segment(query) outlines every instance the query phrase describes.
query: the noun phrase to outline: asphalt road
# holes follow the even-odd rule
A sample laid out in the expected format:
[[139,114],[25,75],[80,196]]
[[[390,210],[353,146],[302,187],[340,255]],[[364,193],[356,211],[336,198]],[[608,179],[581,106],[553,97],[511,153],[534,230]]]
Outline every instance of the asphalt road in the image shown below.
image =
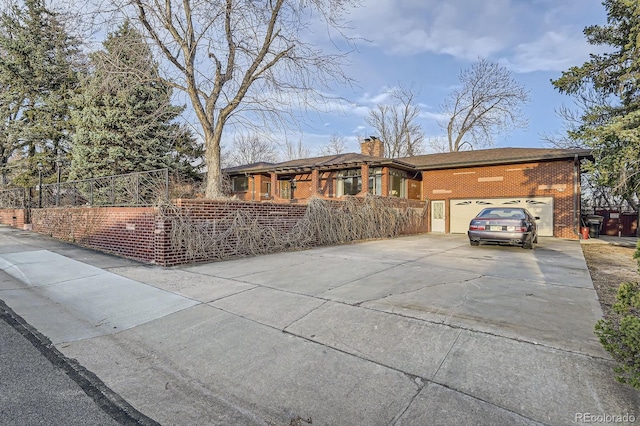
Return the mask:
[[0,424],[5,425],[152,425],[157,423],[143,416],[111,391],[96,377],[81,366],[65,357],[43,336],[34,330],[0,300]]

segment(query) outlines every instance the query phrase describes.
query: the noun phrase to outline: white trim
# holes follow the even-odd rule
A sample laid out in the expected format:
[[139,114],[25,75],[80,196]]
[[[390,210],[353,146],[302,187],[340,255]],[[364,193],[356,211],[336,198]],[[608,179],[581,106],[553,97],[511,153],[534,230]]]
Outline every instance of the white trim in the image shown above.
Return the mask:
[[446,229],[446,205],[444,200],[432,200],[431,203],[431,232],[438,233],[445,233]]

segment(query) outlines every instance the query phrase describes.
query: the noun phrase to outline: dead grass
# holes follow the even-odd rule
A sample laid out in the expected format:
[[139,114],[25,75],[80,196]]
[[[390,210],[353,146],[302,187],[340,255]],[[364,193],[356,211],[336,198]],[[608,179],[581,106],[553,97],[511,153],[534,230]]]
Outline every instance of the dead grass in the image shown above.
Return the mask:
[[612,306],[616,301],[616,296],[619,285],[624,282],[640,282],[640,276],[637,261],[633,258],[634,248],[622,247],[605,244],[583,244],[582,248],[589,271],[602,308],[605,319],[612,319],[616,314],[612,310]]

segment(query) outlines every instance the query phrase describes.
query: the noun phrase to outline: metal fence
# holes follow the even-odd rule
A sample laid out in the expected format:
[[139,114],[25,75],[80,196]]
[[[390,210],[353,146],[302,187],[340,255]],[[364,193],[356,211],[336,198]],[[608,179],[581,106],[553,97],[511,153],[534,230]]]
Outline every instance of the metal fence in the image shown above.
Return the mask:
[[0,208],[24,208],[27,204],[27,191],[23,188],[13,188],[11,189],[0,190]]
[[0,191],[0,208],[19,208],[23,207],[42,208],[65,206],[146,206],[157,204],[159,200],[169,198],[169,178],[168,169],[159,169],[151,171],[133,173],[49,184],[43,184],[38,187],[27,190],[20,188]]

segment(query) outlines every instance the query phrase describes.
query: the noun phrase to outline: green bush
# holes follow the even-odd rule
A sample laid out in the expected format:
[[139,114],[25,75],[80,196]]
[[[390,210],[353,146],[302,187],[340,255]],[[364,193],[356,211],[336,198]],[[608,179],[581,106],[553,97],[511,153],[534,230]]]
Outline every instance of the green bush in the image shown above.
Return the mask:
[[636,250],[634,253],[633,258],[637,260],[638,266],[638,271],[640,274],[640,239],[637,244]]
[[617,379],[634,387],[640,389],[640,284],[633,282],[627,282],[620,285],[617,295],[617,301],[612,308],[618,315],[615,319],[599,320],[595,328],[595,332],[603,346],[619,364],[615,369]]

